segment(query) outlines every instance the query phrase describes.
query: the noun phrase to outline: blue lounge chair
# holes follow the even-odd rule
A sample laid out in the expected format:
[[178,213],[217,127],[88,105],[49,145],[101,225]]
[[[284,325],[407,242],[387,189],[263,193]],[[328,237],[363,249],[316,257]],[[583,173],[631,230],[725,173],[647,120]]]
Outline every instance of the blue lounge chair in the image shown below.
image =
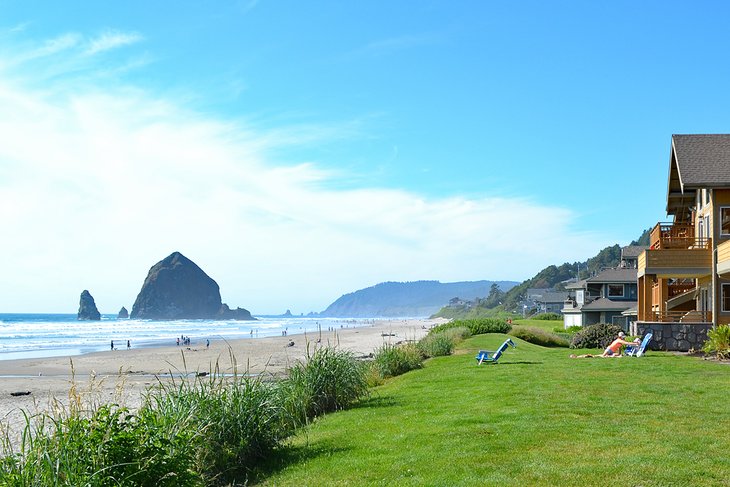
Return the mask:
[[630,356],[640,357],[643,355],[648,344],[651,340],[653,336],[652,332],[648,332],[644,337],[641,343],[638,347],[636,346],[627,346],[625,351],[625,355]]
[[480,350],[475,358],[478,362],[478,366],[485,362],[488,362],[496,364],[504,351],[506,350],[509,345],[516,347],[515,343],[511,339],[507,339],[496,351]]

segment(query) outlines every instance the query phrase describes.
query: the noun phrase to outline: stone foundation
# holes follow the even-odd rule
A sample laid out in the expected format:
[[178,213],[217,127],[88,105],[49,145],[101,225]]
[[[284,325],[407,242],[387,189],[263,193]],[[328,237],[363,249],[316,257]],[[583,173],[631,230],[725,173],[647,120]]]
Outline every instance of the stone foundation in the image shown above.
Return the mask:
[[707,333],[712,327],[712,323],[668,323],[646,322],[634,322],[631,327],[631,334],[643,336],[650,330],[653,334],[652,339],[648,346],[649,349],[655,350],[678,351],[686,352],[692,349],[696,350],[700,350],[707,339]]

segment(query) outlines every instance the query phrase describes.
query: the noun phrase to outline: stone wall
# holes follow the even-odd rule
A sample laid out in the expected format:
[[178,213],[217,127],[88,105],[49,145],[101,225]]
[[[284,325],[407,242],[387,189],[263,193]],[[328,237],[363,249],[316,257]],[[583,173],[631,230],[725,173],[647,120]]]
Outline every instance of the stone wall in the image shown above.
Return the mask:
[[653,334],[652,339],[648,346],[649,349],[655,350],[678,351],[686,352],[691,349],[700,350],[707,339],[707,333],[712,327],[712,323],[666,323],[644,322],[637,322],[632,324],[631,334],[643,336],[650,330]]

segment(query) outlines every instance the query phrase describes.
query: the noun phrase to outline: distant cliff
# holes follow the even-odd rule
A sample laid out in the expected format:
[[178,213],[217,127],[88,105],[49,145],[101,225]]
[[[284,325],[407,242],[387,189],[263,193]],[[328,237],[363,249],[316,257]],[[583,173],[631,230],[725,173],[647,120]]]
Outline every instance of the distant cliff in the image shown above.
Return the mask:
[[[444,283],[437,281],[417,281],[415,282],[386,282],[341,296],[317,316],[327,317],[413,317],[430,316],[448,303],[452,298],[470,299],[487,296],[494,281],[475,281]],[[495,283],[505,291],[518,283],[510,281],[499,281]]]
[[222,302],[218,284],[193,262],[177,251],[156,264],[151,268],[133,306],[130,318],[166,320],[179,319],[219,319],[250,320],[254,319],[247,310],[240,308],[232,310]]

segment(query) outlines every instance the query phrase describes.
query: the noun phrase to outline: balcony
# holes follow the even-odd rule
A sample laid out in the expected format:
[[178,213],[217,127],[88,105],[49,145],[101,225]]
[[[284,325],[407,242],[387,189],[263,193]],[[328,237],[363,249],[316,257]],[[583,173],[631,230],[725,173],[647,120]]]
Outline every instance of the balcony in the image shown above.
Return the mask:
[[651,316],[645,321],[663,323],[683,323],[687,324],[702,323],[712,323],[712,313],[708,311],[701,311],[693,310],[691,311],[669,311],[653,312]]
[[651,250],[710,248],[711,239],[707,238],[700,238],[695,236],[694,226],[689,224],[659,223],[652,229],[650,236],[650,246]]
[[681,224],[659,223],[652,230],[650,239],[651,247],[640,255],[638,261],[638,276],[651,275],[666,278],[696,278],[710,275],[712,267],[712,239],[695,237],[694,229],[691,225]]

